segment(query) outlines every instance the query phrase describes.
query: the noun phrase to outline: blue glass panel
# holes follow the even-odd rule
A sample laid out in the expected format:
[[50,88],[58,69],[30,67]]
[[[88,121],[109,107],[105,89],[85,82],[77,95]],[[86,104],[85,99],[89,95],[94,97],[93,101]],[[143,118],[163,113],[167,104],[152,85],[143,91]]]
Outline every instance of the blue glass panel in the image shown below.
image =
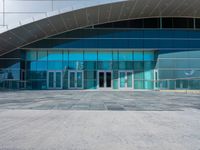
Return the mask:
[[38,60],[40,61],[47,60],[47,51],[38,51]]
[[153,75],[152,71],[145,71],[144,74],[144,79],[147,80],[153,80]]
[[62,61],[49,61],[48,64],[48,70],[62,70]]
[[29,82],[31,84],[29,85],[31,89],[36,89],[37,90],[42,89],[46,89],[47,87],[46,88],[47,84],[47,81],[45,80],[33,80]]
[[63,54],[63,61],[67,61],[68,59],[68,51],[64,51]]
[[126,62],[122,61],[120,61],[119,64],[119,69],[124,70],[126,69]]
[[70,70],[83,70],[84,66],[84,63],[81,61],[69,61],[68,68]]
[[118,55],[118,51],[114,51],[113,54],[113,61],[118,61],[119,60]]
[[86,51],[84,54],[84,60],[87,61],[97,61],[97,51]]
[[119,61],[132,61],[133,60],[133,56],[132,51],[120,51],[119,54]]
[[119,63],[120,62],[116,61],[111,62],[113,63],[113,70],[118,70],[119,68]]
[[112,51],[108,51],[104,52],[99,52],[98,55],[98,61],[112,61]]
[[109,61],[101,61],[99,62],[98,63],[98,69],[103,70],[111,70],[112,68],[112,61],[108,62]]
[[83,61],[83,51],[73,51],[75,52],[70,51],[69,54],[69,61]]
[[145,51],[144,54],[144,61],[153,61],[154,59],[154,52],[150,51],[151,52]]
[[27,71],[27,79],[46,79],[47,77],[46,71]]
[[134,70],[143,70],[144,68],[144,62],[142,61],[135,61],[134,64]]
[[145,61],[144,64],[144,69],[146,70],[150,70],[155,68],[155,64],[154,61]]
[[86,90],[87,89],[96,89],[97,88],[97,84],[96,80],[86,79],[84,85]]
[[143,51],[134,51],[134,60],[137,61],[143,61]]
[[45,61],[39,61],[41,62],[37,62],[37,70],[40,71],[47,70],[47,62]]
[[66,70],[68,69],[68,61],[63,61],[63,69]]
[[26,60],[36,60],[37,59],[37,55],[36,51],[27,51],[26,54]]
[[4,70],[4,75],[3,73],[4,79],[15,80],[19,80],[20,78],[20,70]]
[[143,80],[144,78],[144,72],[142,71],[135,71],[134,74],[134,79],[137,80]]
[[84,69],[91,70],[95,70],[97,68],[97,64],[96,61],[85,61],[84,64]]
[[144,81],[142,80],[135,80],[134,83],[134,89],[144,89]]
[[48,54],[48,60],[60,60],[61,62],[62,58],[62,52],[60,51],[49,51]]
[[35,61],[33,61],[26,64],[30,65],[30,68],[29,69],[33,71],[36,70],[37,70],[37,62]]

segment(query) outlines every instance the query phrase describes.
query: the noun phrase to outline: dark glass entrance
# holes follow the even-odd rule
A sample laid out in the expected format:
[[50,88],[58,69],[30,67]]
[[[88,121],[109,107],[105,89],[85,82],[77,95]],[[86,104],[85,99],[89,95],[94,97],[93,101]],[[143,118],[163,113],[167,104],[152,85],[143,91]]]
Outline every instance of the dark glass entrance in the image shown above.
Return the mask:
[[99,71],[98,74],[98,81],[99,85],[98,83],[99,87],[100,88],[112,88],[112,72],[110,71]]

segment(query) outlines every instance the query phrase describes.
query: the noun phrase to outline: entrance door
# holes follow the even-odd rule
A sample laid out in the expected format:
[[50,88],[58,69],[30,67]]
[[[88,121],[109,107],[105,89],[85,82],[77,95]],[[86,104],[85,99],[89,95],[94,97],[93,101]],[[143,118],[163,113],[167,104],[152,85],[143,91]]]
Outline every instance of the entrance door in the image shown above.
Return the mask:
[[133,71],[119,71],[119,83],[118,81],[119,85],[119,88],[122,89],[133,89],[133,84],[134,86],[133,81]]
[[112,72],[110,71],[98,71],[98,87],[104,89],[108,88],[112,88]]
[[83,71],[76,71],[72,70],[74,71],[69,71],[69,75],[68,73],[69,80],[68,85],[69,89],[83,89],[83,84],[84,86],[83,81],[84,81],[83,78],[84,80]]
[[62,72],[60,71],[49,71],[48,74],[48,78],[47,76],[48,80],[46,81],[48,81],[47,85],[48,89],[62,89]]

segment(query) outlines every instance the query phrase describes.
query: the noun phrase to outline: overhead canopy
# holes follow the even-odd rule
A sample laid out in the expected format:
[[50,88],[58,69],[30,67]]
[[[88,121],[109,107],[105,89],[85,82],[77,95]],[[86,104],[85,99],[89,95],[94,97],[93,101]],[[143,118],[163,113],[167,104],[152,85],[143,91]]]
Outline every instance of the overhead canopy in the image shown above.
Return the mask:
[[0,33],[0,55],[4,54],[31,43],[53,35],[89,26],[94,25],[117,21],[124,20],[143,18],[164,17],[191,17],[200,18],[200,10],[199,8],[200,4],[200,0],[140,0],[118,1],[105,4],[98,5],[79,9],[71,11],[63,12],[53,15],[44,18],[33,22],[18,26],[18,27]]

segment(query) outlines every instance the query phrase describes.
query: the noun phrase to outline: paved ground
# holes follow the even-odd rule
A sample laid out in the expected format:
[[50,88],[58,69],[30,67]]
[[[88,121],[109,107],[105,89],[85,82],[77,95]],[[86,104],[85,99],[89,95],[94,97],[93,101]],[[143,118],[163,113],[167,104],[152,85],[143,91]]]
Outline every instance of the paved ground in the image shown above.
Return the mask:
[[0,92],[0,150],[47,150],[137,150],[200,150],[200,95],[194,95],[152,92],[100,92],[56,91],[22,91],[20,92]]
[[22,109],[45,110],[102,110],[125,111],[123,110],[144,111],[179,111],[190,108],[196,109],[200,109],[200,95],[188,94],[179,93],[173,94],[175,93],[153,92],[141,92],[119,91],[112,91],[114,92],[108,91],[76,91],[22,91],[20,92],[0,92],[0,109]]

